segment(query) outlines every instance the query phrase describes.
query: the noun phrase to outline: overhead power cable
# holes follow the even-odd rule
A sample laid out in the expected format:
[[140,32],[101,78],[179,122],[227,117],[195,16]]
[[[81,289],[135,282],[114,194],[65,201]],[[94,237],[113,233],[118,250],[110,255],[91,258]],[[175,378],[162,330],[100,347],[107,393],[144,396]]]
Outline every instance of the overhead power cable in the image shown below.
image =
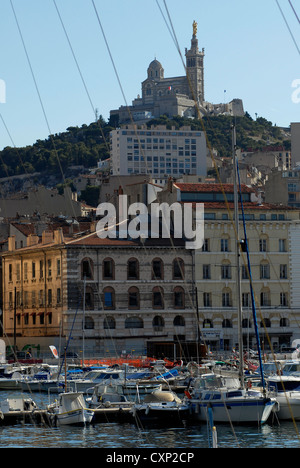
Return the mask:
[[300,49],[297,43],[292,31],[284,14],[282,8],[281,8],[279,3],[278,0],[275,0],[282,16],[290,34],[293,41],[297,50],[299,55],[300,55]]

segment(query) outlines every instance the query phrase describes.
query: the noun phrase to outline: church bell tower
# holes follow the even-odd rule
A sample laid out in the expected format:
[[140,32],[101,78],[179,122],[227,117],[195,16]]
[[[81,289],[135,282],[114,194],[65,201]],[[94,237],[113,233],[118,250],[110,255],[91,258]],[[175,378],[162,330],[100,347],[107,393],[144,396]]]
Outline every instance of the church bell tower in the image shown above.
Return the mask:
[[200,52],[198,47],[197,30],[197,24],[194,20],[193,25],[193,34],[191,42],[191,46],[190,50],[185,49],[186,63],[186,68],[188,80],[188,84],[191,89],[189,89],[189,94],[190,98],[196,100],[199,105],[203,105],[204,99],[204,48]]

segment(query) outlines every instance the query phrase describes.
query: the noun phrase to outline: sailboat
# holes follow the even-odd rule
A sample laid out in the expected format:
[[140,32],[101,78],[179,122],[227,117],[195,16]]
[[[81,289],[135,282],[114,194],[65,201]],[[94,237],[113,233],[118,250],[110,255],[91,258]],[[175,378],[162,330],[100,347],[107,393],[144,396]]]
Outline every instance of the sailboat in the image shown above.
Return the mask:
[[[236,240],[236,258],[238,313],[239,360],[238,376],[218,376],[212,373],[196,377],[192,391],[186,393],[194,418],[201,421],[208,421],[208,408],[212,413],[214,422],[231,423],[265,424],[272,412],[277,410],[277,402],[275,398],[271,398],[267,396],[265,388],[264,378],[262,373],[263,392],[246,388],[244,377],[243,342],[242,333],[242,314],[241,291],[240,264],[240,255],[241,243],[239,237],[239,226],[237,180],[238,173],[236,157],[236,141],[235,126],[233,126],[232,138],[232,142],[234,173],[234,197]],[[261,359],[259,340],[257,340],[259,353]],[[252,302],[254,300],[252,288]],[[249,256],[248,263],[250,270]]]

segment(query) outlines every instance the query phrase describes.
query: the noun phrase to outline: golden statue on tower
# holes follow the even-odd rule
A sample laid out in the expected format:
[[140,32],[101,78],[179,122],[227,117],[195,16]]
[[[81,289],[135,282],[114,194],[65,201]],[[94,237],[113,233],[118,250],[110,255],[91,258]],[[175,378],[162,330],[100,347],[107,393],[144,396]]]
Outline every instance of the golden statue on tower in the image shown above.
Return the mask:
[[197,29],[198,25],[196,21],[194,21],[193,24],[193,36],[196,36],[197,34]]

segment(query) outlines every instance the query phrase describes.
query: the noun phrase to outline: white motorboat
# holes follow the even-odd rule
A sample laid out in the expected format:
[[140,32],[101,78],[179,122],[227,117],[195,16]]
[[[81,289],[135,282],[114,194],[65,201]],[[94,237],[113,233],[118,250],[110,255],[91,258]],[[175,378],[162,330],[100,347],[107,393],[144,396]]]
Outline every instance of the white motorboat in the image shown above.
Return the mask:
[[33,411],[38,408],[37,407],[36,403],[30,398],[9,398],[2,400],[0,403],[0,411],[3,416],[18,412],[18,413],[26,411]]
[[167,390],[156,390],[150,394],[145,396],[142,402],[133,404],[132,413],[137,422],[151,422],[167,425],[173,425],[177,423],[182,423],[189,418],[190,408],[188,404],[180,399],[173,391]]
[[132,417],[131,410],[135,402],[128,400],[124,393],[123,386],[113,383],[108,384],[99,384],[94,387],[93,395],[86,399],[89,407],[93,409],[94,413],[94,421],[121,421],[127,421],[132,422]]
[[94,409],[109,408],[114,408],[119,409],[130,408],[133,406],[134,402],[127,399],[124,393],[123,386],[115,384],[99,384],[94,387],[93,395],[89,398],[86,399],[89,407]]
[[211,408],[214,422],[244,424],[265,424],[272,412],[278,409],[276,398],[265,397],[260,390],[253,390],[242,388],[240,385],[239,379],[226,377],[217,376],[214,374],[207,374],[195,379],[194,386],[190,393],[187,392],[187,397],[191,410],[193,418],[200,421],[207,421],[207,414],[208,408]]
[[35,371],[36,373],[36,366],[9,366],[6,370],[2,377],[0,377],[0,390],[20,390],[21,386],[20,382],[32,376]]
[[22,375],[18,372],[14,372],[11,377],[4,377],[0,378],[0,390],[19,390],[21,389],[20,380],[22,380]]
[[277,412],[277,416],[279,420],[300,420],[300,377],[298,373],[298,376],[288,375],[282,375],[272,376],[268,378],[269,394],[275,397],[279,404],[279,411]]
[[300,376],[300,360],[298,359],[290,359],[285,361],[283,366],[282,367],[281,372],[282,370],[282,375],[287,375]]
[[86,404],[82,393],[76,392],[67,392],[59,395],[58,401],[48,407],[49,411],[54,414],[56,422],[60,425],[85,425],[91,423],[94,416],[93,410],[89,409]]

